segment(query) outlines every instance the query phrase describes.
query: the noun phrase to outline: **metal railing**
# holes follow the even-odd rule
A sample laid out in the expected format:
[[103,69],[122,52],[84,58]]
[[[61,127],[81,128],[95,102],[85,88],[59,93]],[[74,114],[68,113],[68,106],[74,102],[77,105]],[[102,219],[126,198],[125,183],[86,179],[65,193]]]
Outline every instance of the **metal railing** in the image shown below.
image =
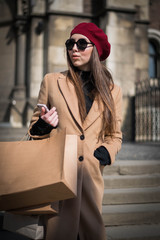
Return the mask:
[[160,141],[160,79],[146,79],[148,80],[137,82],[136,85],[135,106],[135,119],[136,123],[135,130],[136,128],[135,136],[135,140],[138,141]]

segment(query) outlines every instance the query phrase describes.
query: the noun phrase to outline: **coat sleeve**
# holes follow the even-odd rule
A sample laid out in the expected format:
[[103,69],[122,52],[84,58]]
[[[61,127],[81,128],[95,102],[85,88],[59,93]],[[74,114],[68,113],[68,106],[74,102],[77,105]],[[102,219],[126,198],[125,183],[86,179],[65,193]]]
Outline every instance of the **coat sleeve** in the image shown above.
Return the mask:
[[[37,103],[46,104],[49,109],[48,93],[48,75],[50,74],[46,74],[41,84],[39,93]],[[32,127],[38,120],[40,115],[40,111],[38,107],[36,106],[33,113],[30,123],[29,129],[28,132],[29,136],[35,139],[39,139],[48,137],[49,135],[50,134],[46,134],[42,136],[36,135],[32,135],[30,131]]]
[[122,91],[120,87],[116,86],[116,89],[112,91],[116,92],[114,94],[113,92],[113,97],[115,106],[115,110],[116,124],[116,128],[114,133],[112,137],[108,136],[105,136],[104,142],[103,142],[102,146],[104,146],[108,151],[110,155],[111,163],[111,164],[115,161],[115,157],[119,150],[121,149],[122,139],[121,125],[122,121]]

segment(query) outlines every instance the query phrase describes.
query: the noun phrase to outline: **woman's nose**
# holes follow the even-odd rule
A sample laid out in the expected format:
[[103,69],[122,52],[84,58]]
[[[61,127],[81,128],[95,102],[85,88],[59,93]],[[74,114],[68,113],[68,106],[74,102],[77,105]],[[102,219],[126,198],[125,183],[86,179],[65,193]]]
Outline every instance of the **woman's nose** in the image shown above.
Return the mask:
[[78,44],[74,43],[73,48],[72,50],[77,51],[78,51],[77,45]]

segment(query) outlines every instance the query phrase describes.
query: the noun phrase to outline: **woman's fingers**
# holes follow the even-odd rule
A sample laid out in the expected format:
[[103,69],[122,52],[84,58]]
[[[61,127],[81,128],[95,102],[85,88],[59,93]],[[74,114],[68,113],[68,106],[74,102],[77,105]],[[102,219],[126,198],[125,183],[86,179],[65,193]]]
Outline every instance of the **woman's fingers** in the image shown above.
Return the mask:
[[53,125],[51,126],[56,127],[58,124],[59,119],[58,121],[58,115],[56,115],[52,120],[50,123],[50,125]]
[[54,119],[54,117],[55,119],[57,115],[58,117],[58,115],[56,111],[51,114],[48,114],[48,113],[42,116],[42,119],[50,124],[51,124]]
[[46,111],[44,107],[41,108],[41,114],[40,112],[41,118],[44,114],[45,116]]
[[56,110],[56,108],[54,107],[52,108],[51,108],[49,112],[46,113],[47,117],[52,115]]
[[53,107],[50,111],[43,115],[41,115],[41,118],[46,122],[52,126],[55,127],[58,125],[58,120],[59,122],[58,118],[58,114],[55,107]]

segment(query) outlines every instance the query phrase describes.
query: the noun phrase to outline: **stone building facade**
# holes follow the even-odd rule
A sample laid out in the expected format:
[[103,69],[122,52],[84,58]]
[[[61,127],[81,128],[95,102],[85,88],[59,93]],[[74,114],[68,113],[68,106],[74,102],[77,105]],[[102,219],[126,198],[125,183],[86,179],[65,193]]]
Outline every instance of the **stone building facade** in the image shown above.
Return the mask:
[[150,62],[149,49],[150,42],[156,45],[157,52],[156,67],[156,77],[160,76],[159,69],[160,21],[158,10],[159,0],[64,0],[0,0],[0,126],[13,127],[17,127],[28,126],[36,101],[40,85],[44,75],[48,72],[54,72],[66,70],[66,60],[64,43],[73,27],[80,22],[93,22],[103,29],[107,34],[112,47],[110,56],[105,63],[112,74],[115,82],[122,87],[123,93],[123,124],[122,128],[124,135],[124,139],[129,141],[135,139],[136,130],[135,123],[135,83],[150,78],[149,67]]

